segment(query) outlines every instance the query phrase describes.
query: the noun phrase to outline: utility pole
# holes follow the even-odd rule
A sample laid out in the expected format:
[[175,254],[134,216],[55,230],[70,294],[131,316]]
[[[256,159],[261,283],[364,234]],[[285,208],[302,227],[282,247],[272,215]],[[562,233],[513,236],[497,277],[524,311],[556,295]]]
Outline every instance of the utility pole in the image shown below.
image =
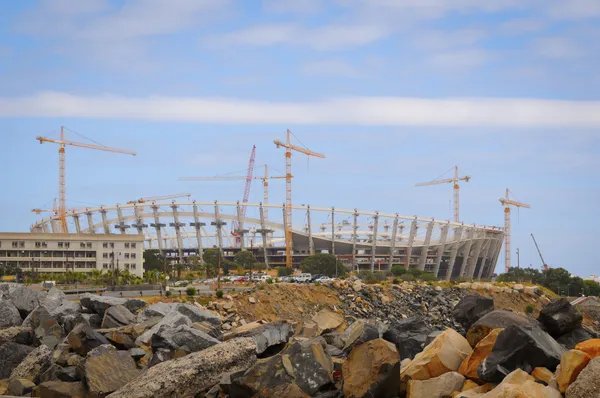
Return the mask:
[[519,248],[516,249],[517,259],[517,267],[520,268],[520,253]]

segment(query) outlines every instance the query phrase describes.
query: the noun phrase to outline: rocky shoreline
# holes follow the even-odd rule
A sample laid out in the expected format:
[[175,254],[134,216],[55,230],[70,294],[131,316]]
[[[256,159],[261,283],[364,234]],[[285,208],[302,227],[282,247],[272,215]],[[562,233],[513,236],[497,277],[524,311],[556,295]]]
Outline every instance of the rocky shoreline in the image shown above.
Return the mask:
[[[118,298],[87,294],[77,303],[68,300],[59,289],[42,292],[19,285],[0,284],[0,395],[51,397],[274,397],[452,397],[477,398],[516,397],[584,398],[600,396],[600,340],[596,331],[582,325],[582,315],[564,299],[550,301],[537,287],[497,287],[490,284],[464,284],[452,287],[412,284],[385,286],[338,280],[323,288],[333,299],[326,305],[298,309],[300,315],[294,319],[251,319],[241,305],[260,306],[261,294],[272,299],[278,298],[276,288],[289,293],[294,287],[273,287],[265,292],[251,291],[201,305],[196,302],[159,302],[148,306],[144,300]],[[496,293],[524,295],[541,306],[538,317],[499,307],[493,298]]]

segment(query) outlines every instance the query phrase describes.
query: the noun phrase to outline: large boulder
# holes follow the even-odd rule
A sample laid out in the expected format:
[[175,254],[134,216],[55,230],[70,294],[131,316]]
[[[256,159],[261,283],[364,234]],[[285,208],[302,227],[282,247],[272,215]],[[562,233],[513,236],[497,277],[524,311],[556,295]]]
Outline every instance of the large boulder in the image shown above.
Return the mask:
[[489,392],[483,395],[467,395],[468,391],[457,395],[457,397],[506,398],[563,398],[559,391],[551,387],[535,382],[532,376],[520,369],[517,369],[512,372],[497,386]]
[[286,343],[291,335],[293,334],[293,326],[284,321],[277,321],[265,324],[254,323],[241,326],[223,335],[223,340],[226,341],[234,338],[245,337],[250,337],[255,341],[256,347],[256,353],[259,355],[263,354],[268,348]]
[[8,328],[14,326],[19,326],[22,324],[23,320],[17,307],[10,301],[0,297],[0,329]]
[[591,360],[591,357],[582,351],[574,350],[569,350],[562,355],[559,368],[556,376],[560,393],[565,393],[569,385],[575,381],[580,373],[588,364]]
[[138,299],[129,299],[107,296],[102,296],[91,294],[86,294],[81,297],[80,302],[82,306],[95,313],[103,317],[106,310],[112,306],[121,305],[128,309],[131,312],[135,313],[146,305],[145,301]]
[[506,328],[511,325],[528,326],[539,326],[539,323],[535,320],[511,311],[505,310],[495,310],[485,315],[473,324],[469,329],[466,335],[466,337],[471,347],[475,347],[479,341],[489,334],[493,329],[502,328]]
[[562,298],[545,305],[542,309],[538,317],[538,321],[543,324],[550,335],[554,337],[558,337],[581,326],[581,323],[583,318],[581,313],[571,305],[567,299]]
[[125,307],[121,305],[116,305],[109,308],[105,311],[102,323],[102,328],[117,328],[123,326],[129,325],[135,321],[135,316]]
[[161,326],[166,325],[170,326],[175,327],[182,325],[189,325],[193,322],[186,316],[178,312],[174,311],[169,313],[152,327],[136,338],[135,345],[150,345],[151,339],[154,334],[159,330]]
[[475,322],[488,313],[494,310],[494,301],[492,297],[481,296],[477,295],[468,295],[461,298],[461,299],[453,309],[452,314],[455,320],[462,325],[465,330],[468,330]]
[[294,383],[291,375],[287,372],[281,354],[276,355],[265,359],[260,359],[253,365],[249,369],[231,374],[230,384],[228,387],[230,396],[238,398],[249,398],[257,396],[264,395],[277,390],[283,386],[287,386]]
[[220,343],[220,341],[212,337],[201,331],[186,325],[181,325],[175,328],[168,325],[162,325],[156,333],[151,337],[151,344],[153,352],[159,349],[174,350],[181,350],[187,353],[196,352]]
[[25,318],[29,313],[42,304],[45,298],[47,293],[29,288],[22,285],[19,285],[10,292],[10,296],[11,300],[15,306],[18,310],[22,318]]
[[189,304],[183,303],[185,304],[176,304],[174,310],[189,318],[192,323],[199,322],[207,322],[216,326],[221,327],[222,322],[220,317],[212,313],[197,306]]
[[378,329],[374,326],[367,322],[363,320],[358,320],[353,323],[344,331],[343,335],[343,339],[345,343],[343,350],[345,352],[350,352],[351,349],[356,346],[364,343],[371,340],[377,339],[381,337]]
[[87,392],[83,382],[75,382],[53,381],[48,381],[41,384],[36,388],[34,390],[34,397],[51,398],[86,397]]
[[33,331],[31,328],[19,326],[14,326],[4,329],[0,329],[0,345],[6,342],[14,342],[19,344],[28,345],[33,345]]
[[81,313],[82,308],[80,303],[76,302],[68,301],[63,301],[61,305],[49,311],[50,315],[57,319],[60,324],[63,325],[64,321],[67,316],[75,316]]
[[20,378],[27,379],[37,384],[39,383],[40,377],[51,365],[52,356],[52,352],[46,345],[41,345],[27,355],[19,365],[12,370],[10,377],[11,379],[16,378]]
[[402,366],[400,375],[402,380],[406,381],[411,379],[416,380],[425,380],[430,378],[439,376],[450,371],[457,371],[459,367],[466,357],[472,352],[472,348],[464,337],[452,329],[447,329],[432,341],[421,353],[417,354],[413,360]]
[[344,317],[343,313],[337,312],[332,311],[326,308],[324,308],[316,314],[312,316],[312,320],[316,325],[318,329],[319,334],[326,333],[330,332],[342,325],[344,321]]
[[502,381],[506,375],[518,368],[524,369],[528,374],[536,367],[545,367],[552,371],[555,370],[565,349],[538,326],[531,327],[517,326],[513,325],[500,332],[497,338],[491,354],[482,362],[478,370],[479,380],[498,383]]
[[395,345],[402,359],[408,358],[412,359],[417,354],[422,351],[428,336],[432,330],[425,323],[422,319],[415,317],[403,319],[395,323],[383,334],[383,338]]
[[7,393],[11,396],[22,397],[27,396],[31,396],[31,394],[36,385],[31,380],[23,378],[13,378],[9,380]]
[[449,372],[440,376],[426,380],[409,380],[407,388],[407,398],[420,398],[424,397],[429,398],[443,398],[451,396],[453,392],[461,390],[465,381],[465,377],[458,373],[454,372]]
[[48,291],[46,296],[42,300],[41,304],[51,313],[63,304],[63,303],[68,301],[63,291],[53,287]]
[[56,319],[51,316],[47,309],[43,306],[39,306],[32,310],[23,322],[23,326],[32,328],[34,332],[34,340],[36,344],[45,344],[52,350],[64,337],[62,328]]
[[91,395],[98,396],[113,392],[119,389],[136,378],[140,374],[133,359],[127,351],[118,351],[113,345],[102,345],[90,351],[85,360],[80,366],[90,393]]
[[597,397],[600,390],[600,356],[591,360],[588,364],[579,374],[575,381],[569,385],[565,394],[565,398],[586,398]]
[[42,374],[39,379],[39,383],[43,383],[49,381],[59,381],[68,382],[81,381],[79,376],[77,372],[77,366],[71,366],[63,367],[56,364],[51,364],[49,368]]
[[573,349],[576,345],[580,343],[588,340],[593,339],[593,335],[587,330],[583,327],[580,327],[573,330],[562,335],[555,340],[568,350]]
[[348,398],[373,397],[391,398],[397,396],[400,388],[399,372],[400,368],[398,351],[392,343],[382,339],[375,339],[356,346],[352,350],[348,358],[342,366],[343,384],[343,388],[344,396]]
[[94,330],[90,326],[83,324],[78,324],[69,334],[66,339],[71,350],[83,356],[85,356],[92,350],[102,345],[110,344],[108,340],[102,335]]
[[463,361],[458,370],[458,373],[472,380],[478,380],[478,367],[490,354],[496,342],[498,336],[503,329],[494,329],[483,339],[478,343],[469,356]]
[[3,379],[8,378],[12,372],[35,348],[12,342],[8,342],[0,345],[0,380]]
[[130,349],[135,347],[135,342],[133,338],[128,334],[118,329],[112,329],[109,331],[104,333],[104,337],[106,337],[113,345],[119,349]]
[[256,360],[256,347],[254,341],[248,337],[230,340],[184,357],[161,363],[149,369],[139,377],[109,396],[113,398],[156,398],[180,396],[194,396],[200,391],[206,390],[218,383],[222,374],[243,371],[249,368]]
[[159,302],[146,307],[138,313],[137,318],[137,322],[140,323],[146,321],[151,318],[156,317],[163,317],[167,315],[167,314],[175,309],[175,304],[167,303],[163,302]]
[[131,312],[135,314],[136,314],[148,304],[143,300],[141,299],[131,298],[127,298],[129,299],[125,299],[125,303],[122,305],[126,308]]
[[319,391],[333,384],[332,373],[334,369],[334,365],[331,359],[327,354],[325,350],[326,344],[323,338],[313,338],[308,340],[300,339],[292,340],[281,353],[281,359],[286,372],[291,376],[295,383],[308,395],[313,395]]
[[576,350],[582,351],[589,355],[592,359],[600,356],[600,339],[592,339],[582,342],[578,343],[575,347]]

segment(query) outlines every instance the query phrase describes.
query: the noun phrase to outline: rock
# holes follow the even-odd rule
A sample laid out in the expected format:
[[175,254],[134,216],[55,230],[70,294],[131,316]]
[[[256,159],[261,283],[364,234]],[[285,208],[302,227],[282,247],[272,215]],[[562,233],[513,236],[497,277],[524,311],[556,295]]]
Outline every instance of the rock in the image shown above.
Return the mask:
[[76,366],[64,367],[60,366],[56,364],[51,364],[49,368],[42,374],[39,379],[39,383],[43,383],[49,381],[63,381],[67,382],[80,381],[77,374],[77,370]]
[[230,330],[232,329],[232,325],[228,323],[223,323],[222,325],[222,329],[228,331],[226,330]]
[[63,342],[63,343],[58,344],[55,348],[53,352],[52,362],[57,364],[61,366],[67,366],[68,359],[72,354],[70,351],[71,346],[67,343]]
[[90,351],[86,359],[81,365],[90,394],[98,395],[110,393],[119,389],[137,377],[139,372],[134,361],[127,351],[118,351],[111,345],[102,345]]
[[91,311],[103,317],[106,310],[112,306],[121,305],[128,309],[131,312],[136,312],[146,305],[145,301],[138,299],[127,299],[115,297],[94,295],[95,294],[84,294],[80,300],[81,305]]
[[146,372],[114,393],[109,396],[113,398],[150,398],[193,396],[199,392],[206,390],[218,383],[222,374],[226,373],[244,371],[256,361],[256,347],[254,341],[248,337],[230,340],[199,352],[193,353],[184,357],[161,363],[151,368]]
[[342,351],[348,352],[355,346],[359,345],[371,340],[378,339],[380,336],[379,332],[377,328],[368,323],[363,320],[357,320],[356,322],[352,323],[344,333],[343,337],[345,344]]
[[565,393],[569,385],[574,382],[579,374],[588,364],[592,358],[584,352],[576,350],[569,350],[562,355],[560,363],[560,367],[557,373],[557,381],[560,393]]
[[395,345],[402,359],[408,358],[412,359],[417,354],[423,350],[427,337],[431,332],[431,330],[422,319],[415,317],[410,317],[412,318],[403,319],[393,324],[390,329],[383,333],[383,338]]
[[576,350],[582,351],[589,355],[591,358],[595,358],[600,356],[600,339],[591,339],[577,344],[575,347]]
[[80,364],[84,359],[84,358],[76,354],[73,354],[69,356],[67,360],[67,365],[72,366],[76,366]]
[[474,380],[478,380],[478,367],[488,356],[492,351],[498,336],[504,329],[493,329],[486,337],[479,342],[473,350],[461,364],[458,370],[458,373],[466,377]]
[[21,325],[23,321],[21,317],[20,313],[16,306],[10,301],[2,298],[0,298],[0,329],[2,329]]
[[66,317],[71,316],[75,317],[76,315],[80,314],[82,309],[81,304],[75,302],[67,301],[63,301],[61,305],[49,311],[50,315],[56,319],[59,323],[59,324],[63,325]]
[[51,313],[63,304],[63,303],[68,301],[63,291],[53,287],[48,291],[46,295],[43,299],[41,305],[43,306]]
[[268,392],[276,390],[282,386],[286,386],[293,383],[293,378],[287,371],[283,361],[281,353],[265,359],[260,359],[248,369],[231,375],[231,382],[229,386],[229,392],[230,396],[238,398],[247,398],[254,397],[260,394],[266,395]]
[[530,326],[537,326],[540,324],[535,320],[507,310],[494,310],[481,318],[470,327],[466,335],[467,340],[472,347],[475,347],[479,341],[489,334],[493,329],[502,328],[506,328],[511,325]]
[[360,292],[362,290],[363,284],[360,280],[357,280],[352,283],[352,289],[356,292]]
[[291,325],[284,321],[278,321],[265,324],[251,323],[234,329],[223,335],[223,340],[226,341],[234,338],[245,337],[250,337],[255,341],[256,347],[256,352],[258,355],[262,354],[270,347],[281,344],[286,343],[291,335],[293,334],[293,329]]
[[[269,398],[274,397],[297,398],[311,398],[300,387],[295,384],[281,384],[272,389],[266,389],[260,392],[253,396],[253,398]],[[320,397],[321,395],[317,396]]]
[[332,374],[334,367],[332,360],[325,352],[326,342],[321,338],[315,338],[306,340],[292,340],[281,353],[281,360],[285,369],[288,374],[301,389],[308,395],[312,395],[333,383]]
[[135,316],[125,307],[121,305],[116,305],[109,308],[105,311],[102,323],[102,328],[117,328],[123,326],[129,325],[135,321]]
[[488,382],[501,382],[506,375],[519,367],[529,373],[536,367],[545,367],[552,371],[556,369],[564,350],[554,339],[539,327],[525,327],[512,325],[503,330],[498,336],[492,352],[481,364],[478,370],[479,379]]
[[220,343],[220,341],[199,330],[190,327],[186,325],[181,325],[175,328],[168,325],[162,325],[156,333],[151,337],[151,344],[153,352],[160,348],[173,351],[178,350],[182,350],[188,353],[200,351],[207,348]]
[[587,330],[582,327],[580,327],[573,330],[562,335],[555,340],[568,350],[573,349],[579,343],[592,339],[593,337]]
[[102,345],[110,344],[106,338],[99,333],[93,330],[89,325],[79,324],[70,332],[66,339],[69,345],[71,350],[83,356],[85,356],[92,350]]
[[524,290],[525,288],[523,284],[514,284],[513,287],[513,289],[518,291],[519,292],[525,291]]
[[83,382],[75,382],[53,381],[48,381],[41,384],[34,390],[34,397],[51,398],[85,397],[87,392]]
[[248,299],[249,303],[254,304],[256,303],[256,299],[253,297],[249,297]]
[[8,342],[0,345],[0,379],[4,379],[9,377],[14,369],[35,349],[28,346],[12,342]]
[[31,328],[19,326],[14,326],[4,329],[0,329],[0,345],[6,342],[14,342],[19,344],[28,345],[33,345],[33,332]]
[[[7,379],[2,379],[4,380],[0,380],[0,396],[2,396],[6,394],[8,390],[8,384],[9,380]],[[2,293],[0,290],[0,298],[1,300]],[[0,286],[2,286],[1,284]]]
[[[521,369],[517,369],[511,373],[495,388],[481,397],[490,398],[562,398],[560,392],[552,388],[535,382],[532,377]],[[461,393],[458,397],[468,396],[470,397],[473,395],[463,395],[467,393]],[[475,397],[479,397],[481,395],[474,395]]]
[[356,346],[352,350],[348,358],[342,366],[342,372],[344,381],[343,386],[344,396],[348,398],[371,397],[380,397],[384,398],[397,396],[400,388],[398,374],[400,369],[398,352],[393,344],[383,339],[375,339]]
[[126,299],[125,303],[122,305],[126,308],[132,313],[136,314],[148,304],[144,301],[145,300],[134,298],[128,298],[130,299]]
[[203,321],[204,322],[195,322],[191,324],[191,327],[199,330],[211,336],[212,337],[219,339],[220,338],[222,334],[221,330],[216,326],[207,322]]
[[530,296],[536,297],[537,296],[541,294],[541,292],[538,286],[525,286],[524,289],[524,293]]
[[452,314],[455,320],[461,324],[465,330],[468,330],[475,322],[488,313],[494,310],[494,302],[493,298],[484,296],[474,295],[469,295],[463,297],[453,309]]
[[552,372],[548,369],[544,367],[537,367],[531,372],[531,376],[537,381],[542,381],[547,384],[549,384],[551,379],[554,377],[554,373]]
[[32,311],[28,315],[23,322],[23,326],[32,328],[34,332],[34,342],[39,345],[44,344],[48,346],[51,350],[63,339],[63,331],[61,326],[56,319],[52,317],[46,308],[42,306],[38,306]]
[[424,345],[426,346],[430,344],[436,337],[443,333],[443,331],[441,330],[437,330],[428,334],[425,341]]
[[41,345],[28,354],[18,366],[13,369],[10,375],[10,378],[23,379],[27,379],[37,384],[39,383],[40,376],[50,367],[52,358],[52,352],[46,345]]
[[578,310],[573,307],[567,299],[562,298],[545,305],[542,309],[538,317],[538,321],[542,323],[546,328],[549,334],[554,337],[558,337],[581,326],[582,319],[582,315]]
[[200,322],[207,322],[211,324],[220,328],[222,322],[220,317],[206,310],[193,305],[187,304],[177,304],[175,307],[175,311],[176,311],[190,319],[191,323]]
[[[80,314],[80,315],[84,320],[87,324],[93,328],[100,328],[103,319],[101,315],[95,314],[82,314],[84,313]],[[76,315],[76,319],[78,319],[79,315],[77,316]]]
[[319,330],[319,334],[326,333],[332,331],[340,326],[344,321],[344,316],[342,313],[334,312],[328,309],[323,309],[312,317],[312,321],[315,322]]
[[151,338],[153,334],[157,332],[162,325],[169,325],[175,327],[182,325],[191,325],[191,320],[186,316],[178,312],[174,311],[169,313],[157,323],[149,329],[147,330],[140,336],[135,341],[136,345],[150,345]]
[[430,378],[439,376],[445,373],[453,371],[457,371],[463,361],[472,351],[471,347],[465,338],[452,329],[447,329],[437,337],[405,367],[401,368],[401,380],[426,380]]
[[8,387],[8,394],[20,397],[31,394],[35,385],[32,381],[27,379],[21,378],[14,378],[9,380]]
[[448,397],[455,391],[460,391],[462,388],[466,378],[457,372],[449,372],[440,376],[426,380],[411,380],[408,382],[407,393],[407,398],[419,398],[423,397],[432,398],[443,398]]
[[135,342],[131,336],[127,334],[120,330],[114,330],[106,333],[104,336],[108,340],[118,349],[129,349],[135,347]]
[[15,307],[17,308],[22,318],[24,318],[32,311],[37,307],[41,305],[46,296],[46,292],[43,292],[25,287],[23,285],[19,285],[10,292],[10,298]]
[[159,302],[144,308],[137,316],[137,322],[140,323],[146,321],[151,318],[156,317],[163,317],[170,312],[174,310],[174,305],[169,303]]
[[567,389],[565,394],[565,398],[586,398],[597,397],[598,391],[600,391],[600,356],[591,360],[585,368],[580,373],[577,378]]
[[130,350],[129,348],[129,353],[133,359],[137,361],[138,360],[142,358],[146,355],[146,351],[140,348],[131,348]]

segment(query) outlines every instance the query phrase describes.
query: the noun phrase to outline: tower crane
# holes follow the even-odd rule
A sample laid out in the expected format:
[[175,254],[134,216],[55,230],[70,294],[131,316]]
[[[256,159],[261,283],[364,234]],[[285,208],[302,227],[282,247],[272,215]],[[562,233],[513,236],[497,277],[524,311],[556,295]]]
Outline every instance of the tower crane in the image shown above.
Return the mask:
[[285,153],[286,163],[286,195],[285,218],[284,222],[285,230],[286,258],[286,267],[292,268],[293,253],[292,230],[292,185],[291,158],[292,151],[296,151],[304,154],[308,156],[314,156],[320,158],[325,158],[325,155],[296,146],[290,143],[290,137],[291,131],[287,129],[286,139],[285,143],[278,140],[273,140],[277,148],[282,147],[286,149]]
[[190,198],[191,194],[192,193],[179,193],[181,194],[176,194],[160,196],[143,197],[133,201],[128,201],[127,204],[141,204],[153,201],[168,199],[186,197]]
[[135,156],[136,152],[116,148],[112,148],[100,145],[95,145],[70,141],[66,141],[64,138],[64,126],[61,126],[60,136],[60,140],[55,140],[39,136],[35,138],[42,144],[45,143],[54,143],[59,145],[59,198],[58,215],[63,233],[68,233],[66,219],[66,176],[65,153],[65,146],[72,146],[118,153],[127,154]]
[[459,211],[459,181],[463,181],[467,182],[472,178],[469,176],[459,177],[458,170],[458,166],[455,166],[454,169],[455,173],[453,178],[438,180],[420,183],[415,184],[415,186],[424,186],[441,184],[446,183],[454,183],[453,189],[454,191],[454,222],[460,222]]
[[510,248],[511,244],[511,233],[510,206],[514,206],[518,208],[522,207],[525,208],[530,208],[532,207],[528,204],[523,203],[510,199],[509,194],[509,189],[507,188],[505,197],[499,199],[500,203],[505,207],[504,211],[505,217],[505,272],[508,272],[511,266],[511,252]]
[[548,270],[549,268],[547,264],[546,264],[544,260],[540,249],[533,234],[531,232],[531,236],[532,238],[539,255],[542,262],[543,270]]

